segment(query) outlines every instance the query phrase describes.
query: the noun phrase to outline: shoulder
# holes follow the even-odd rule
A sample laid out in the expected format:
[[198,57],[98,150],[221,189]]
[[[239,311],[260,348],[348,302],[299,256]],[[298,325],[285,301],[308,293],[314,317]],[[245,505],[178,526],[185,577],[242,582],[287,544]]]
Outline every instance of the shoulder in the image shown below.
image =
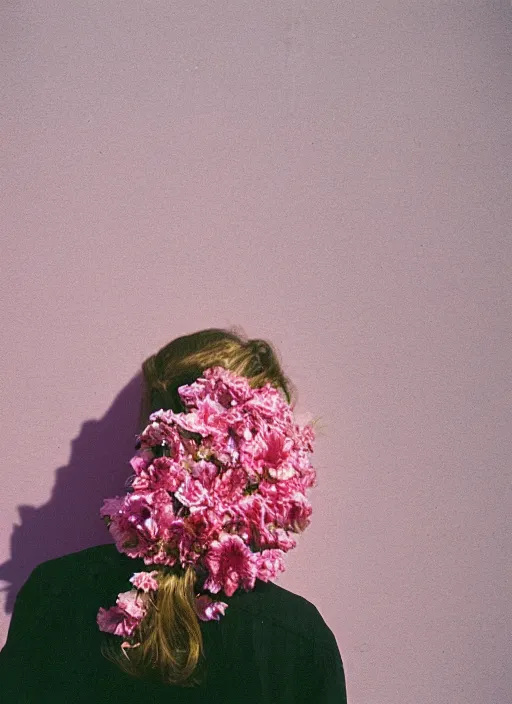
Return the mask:
[[332,648],[335,637],[316,605],[304,597],[273,582],[262,582],[258,579],[253,592],[236,594],[233,598],[238,608],[255,613],[277,629],[282,629],[316,643],[318,647]]
[[96,577],[104,571],[126,568],[126,561],[132,561],[127,556],[118,552],[114,543],[94,546],[65,554],[39,563],[32,571],[27,581],[31,584],[51,583],[60,593],[67,583],[82,583]]
[[[346,702],[346,687],[343,661],[336,637],[317,607],[309,600],[274,583],[265,583],[266,603],[270,619],[273,625],[272,636],[279,632],[293,635],[294,642],[303,654],[301,658],[304,670],[307,674],[307,688],[314,684],[315,701],[331,701]],[[289,643],[289,635],[282,640],[277,637],[278,642]]]
[[40,563],[37,567],[43,567],[46,569],[58,569],[61,565],[71,564],[88,563],[96,561],[110,560],[115,556],[128,557],[118,551],[114,543],[108,543],[94,546],[64,554],[64,555],[53,558]]
[[[35,646],[44,642],[64,627],[68,627],[74,617],[91,597],[93,604],[101,595],[102,581],[97,576],[111,572],[105,564],[113,555],[114,545],[100,545],[71,553],[39,563],[33,568],[17,593],[8,634],[9,649],[25,648],[25,643],[31,642]],[[57,597],[59,608],[54,608]],[[29,630],[31,637],[26,637]]]
[[87,568],[96,563],[100,564],[106,562],[110,562],[115,554],[120,556],[114,544],[105,544],[90,547],[62,555],[42,562],[37,565],[33,571],[39,574],[57,572],[71,568]]

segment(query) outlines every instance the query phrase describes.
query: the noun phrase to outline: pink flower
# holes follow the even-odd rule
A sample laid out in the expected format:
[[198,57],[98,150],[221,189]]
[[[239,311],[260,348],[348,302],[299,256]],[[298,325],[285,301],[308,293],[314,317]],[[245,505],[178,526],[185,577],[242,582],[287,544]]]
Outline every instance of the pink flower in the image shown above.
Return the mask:
[[288,532],[281,528],[277,528],[272,530],[272,534],[274,538],[272,545],[276,547],[276,548],[286,552],[296,547],[296,540],[289,536]]
[[138,594],[136,590],[132,590],[118,595],[116,606],[111,607],[107,610],[102,607],[99,609],[96,620],[100,630],[111,633],[115,635],[126,637],[131,636],[135,629],[146,614],[146,608],[143,602],[137,600]]
[[123,610],[116,606],[112,606],[107,610],[102,607],[99,610],[96,619],[97,624],[100,630],[104,632],[111,633],[117,636],[128,637],[132,635],[139,622],[138,620],[128,616]]
[[293,440],[274,429],[269,428],[265,432],[261,433],[261,439],[263,443],[260,455],[256,458],[262,461],[264,465],[268,467],[268,472],[271,477],[279,479],[286,479],[292,476],[295,472],[294,468],[291,462],[290,454],[293,449]]
[[137,591],[132,589],[132,590],[120,593],[117,598],[116,602],[119,608],[131,617],[137,620],[141,620],[146,615],[146,606]]
[[156,591],[158,588],[158,582],[155,578],[160,573],[156,570],[149,572],[139,572],[135,573],[129,580],[137,589],[141,589],[145,592],[152,591]]
[[316,436],[316,432],[313,426],[308,424],[303,427],[297,426],[295,427],[297,443],[301,445],[304,451],[312,453],[313,451],[313,444]]
[[136,477],[132,483],[132,488],[137,492],[145,489],[152,490],[156,490],[160,488],[173,492],[180,486],[187,473],[181,462],[165,456],[154,459],[150,465],[142,468],[136,472]]
[[[151,492],[137,492],[127,495],[123,512],[129,523],[142,533],[147,531],[146,523],[151,517],[153,509],[153,497]],[[154,538],[154,534],[148,533],[149,537]]]
[[191,464],[190,475],[193,479],[199,480],[206,490],[210,490],[213,482],[219,471],[215,464],[204,459],[201,459]]
[[186,520],[186,530],[198,541],[205,542],[218,537],[218,534],[222,528],[222,522],[217,512],[210,508],[206,508],[194,512],[189,515]]
[[204,370],[202,377],[198,379],[190,385],[184,385],[178,388],[179,393],[181,398],[188,407],[194,406],[198,406],[199,402],[209,396],[220,403],[223,407],[228,408],[232,405],[232,402],[239,403],[243,402],[252,397],[254,393],[246,377],[236,375],[221,366],[217,366]]
[[257,577],[261,580],[266,582],[276,577],[278,573],[285,570],[284,559],[284,552],[277,549],[268,549],[263,551],[257,555],[256,561],[258,570]]
[[222,428],[215,427],[211,429],[211,434],[208,439],[208,446],[210,450],[220,463],[226,467],[232,467],[240,462],[240,438],[236,437],[235,429],[231,426],[228,431],[228,436]]
[[289,503],[289,508],[285,527],[297,532],[301,532],[305,530],[310,523],[310,516],[312,512],[312,506],[305,496],[299,492],[295,492]]
[[317,477],[316,470],[312,467],[309,458],[302,452],[297,456],[296,466],[298,470],[297,482],[300,490],[304,493],[310,488],[316,486]]
[[122,509],[125,500],[125,496],[116,496],[116,497],[104,499],[102,506],[100,509],[100,517],[104,518],[107,516],[111,517],[117,514]]
[[293,420],[292,411],[290,407],[277,389],[267,382],[264,387],[259,388],[256,394],[244,404],[246,408],[252,411],[254,409],[259,414],[274,424],[289,425]]
[[162,445],[164,437],[161,425],[158,421],[155,420],[146,426],[145,430],[140,435],[140,447],[143,449]]
[[139,451],[136,455],[132,457],[129,463],[136,474],[140,474],[144,470],[150,465],[153,458],[153,453],[148,448],[143,450]]
[[166,537],[165,531],[175,518],[172,499],[167,491],[163,489],[158,489],[152,492],[135,492],[126,496],[121,515],[110,525],[110,531],[114,536],[119,551],[124,552],[131,557],[138,557],[145,556],[153,544]]
[[202,595],[196,598],[196,611],[199,618],[204,621],[215,620],[219,620],[221,615],[225,615],[225,609],[229,606],[224,602],[212,600],[208,595]]
[[254,587],[256,578],[257,566],[253,554],[250,549],[238,535],[222,533],[217,541],[213,541],[205,558],[206,564],[209,570],[209,576],[204,584],[204,588],[215,594],[223,589],[227,596],[231,596],[240,585],[247,591]]
[[176,498],[184,505],[188,507],[205,507],[209,505],[209,494],[200,481],[192,478],[190,474],[186,474],[183,482],[175,493]]
[[179,557],[181,565],[185,566],[189,564],[195,565],[201,557],[200,553],[193,549],[197,546],[197,542],[194,537],[190,532],[186,531],[179,542]]
[[178,561],[178,551],[177,547],[170,546],[162,542],[152,546],[143,557],[144,564],[148,566],[155,565],[161,565],[174,566]]
[[[262,388],[252,389],[248,379],[219,366],[205,370],[196,382],[178,388],[187,413],[161,409],[150,414],[148,427],[139,436],[139,451],[130,463],[134,471],[130,494],[105,500],[100,510],[101,517],[110,519],[107,523],[118,550],[134,558],[142,558],[145,565],[194,565],[208,573],[203,587],[214,595],[222,590],[229,597],[238,589],[252,590],[257,578],[267,582],[284,569],[284,554],[297,544],[287,531],[300,532],[309,525],[311,507],[305,491],[316,484],[316,473],[307,456],[312,451],[315,434],[312,425],[300,427],[293,415],[293,408],[269,382]],[[100,629],[128,639],[145,615],[148,592],[158,590],[158,570],[134,573],[130,580],[135,589],[119,594],[116,605],[107,610],[100,607],[96,620]],[[218,620],[228,605],[204,595],[197,599],[197,615],[203,620]],[[137,646],[125,639],[123,649]]]
[[227,419],[224,414],[225,408],[219,403],[211,398],[206,398],[197,402],[197,409],[185,414],[181,414],[179,421],[179,425],[189,431],[198,433],[205,437],[211,434],[213,429],[219,432],[226,432],[228,425]]
[[216,366],[204,371],[203,376],[206,380],[206,386],[214,398],[218,399],[222,399],[223,403],[227,408],[231,405],[233,400],[237,403],[243,403],[254,396],[254,391],[251,387],[247,378],[243,376],[239,376],[220,366]]
[[212,486],[212,491],[216,499],[220,502],[224,502],[228,504],[232,504],[242,499],[244,490],[247,484],[247,476],[245,471],[241,467],[230,468],[216,477]]
[[268,470],[268,474],[269,476],[278,480],[285,480],[295,476],[296,472],[294,466],[290,463],[283,462],[277,467],[270,467]]
[[267,524],[272,521],[272,513],[269,509],[264,500],[258,493],[244,496],[237,504],[232,511],[233,518],[227,522],[224,528],[226,532],[234,530],[243,540],[255,548],[275,547],[274,538]]
[[170,452],[170,456],[174,458],[178,458],[180,447],[180,436],[178,430],[174,424],[177,415],[170,411],[166,411],[160,410],[150,415],[150,422],[139,436],[140,444],[140,448],[143,452],[156,446],[166,446]]

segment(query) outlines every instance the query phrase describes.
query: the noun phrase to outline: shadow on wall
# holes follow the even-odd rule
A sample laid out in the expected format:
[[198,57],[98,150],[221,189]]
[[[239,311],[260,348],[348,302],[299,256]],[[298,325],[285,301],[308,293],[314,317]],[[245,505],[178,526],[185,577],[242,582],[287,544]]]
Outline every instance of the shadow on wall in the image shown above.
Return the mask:
[[136,452],[135,448],[142,389],[142,376],[140,372],[119,394],[105,416],[100,421],[88,421],[84,423],[80,434],[72,443],[71,457],[68,465],[57,469],[54,489],[48,503],[38,508],[22,504],[18,508],[22,524],[14,524],[11,539],[11,559],[0,565],[0,579],[9,584],[0,590],[8,593],[5,605],[5,613],[12,614],[17,593],[35,567],[45,561],[97,545],[114,542],[99,512],[104,498],[123,495],[127,492],[126,480],[133,472],[129,461]]

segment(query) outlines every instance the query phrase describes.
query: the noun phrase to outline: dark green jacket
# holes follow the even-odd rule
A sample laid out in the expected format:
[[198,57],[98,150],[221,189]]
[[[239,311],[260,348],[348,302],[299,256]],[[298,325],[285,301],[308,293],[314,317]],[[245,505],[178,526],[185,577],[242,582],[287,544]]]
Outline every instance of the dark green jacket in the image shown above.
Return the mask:
[[229,606],[219,621],[200,622],[208,671],[204,683],[195,689],[159,684],[130,677],[102,656],[99,649],[102,638],[113,638],[99,631],[95,620],[99,607],[109,608],[115,604],[118,593],[132,589],[129,579],[134,572],[148,569],[142,560],[135,560],[118,552],[113,543],[97,546],[45,562],[36,567],[18,593],[5,645],[0,654],[0,702],[7,704],[74,704],[80,702],[91,704],[133,703],[152,704],[201,702],[211,704],[346,704],[344,668],[335,637],[315,606],[305,599],[271,582],[257,581],[253,591],[236,593],[231,597],[221,596]]

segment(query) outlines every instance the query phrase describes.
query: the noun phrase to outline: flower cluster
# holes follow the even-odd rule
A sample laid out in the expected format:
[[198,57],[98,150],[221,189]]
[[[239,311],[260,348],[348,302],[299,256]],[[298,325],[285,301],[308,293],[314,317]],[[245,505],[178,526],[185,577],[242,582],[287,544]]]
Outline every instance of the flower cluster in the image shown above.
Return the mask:
[[[143,558],[145,565],[192,566],[203,578],[202,591],[230,596],[238,589],[248,591],[254,588],[256,579],[268,581],[284,570],[284,554],[297,545],[290,533],[300,533],[309,525],[312,508],[306,496],[307,490],[316,485],[316,474],[307,454],[312,453],[315,434],[311,423],[300,426],[280,392],[269,383],[258,389],[251,388],[247,379],[217,365],[205,370],[202,377],[177,389],[187,412],[181,413],[160,409],[149,416],[150,423],[138,437],[137,454],[129,461],[134,471],[129,494],[104,500],[99,514],[105,521],[119,551],[133,558]],[[146,614],[151,593],[158,589],[159,570],[135,573],[130,580],[135,588],[118,595],[116,605],[107,610],[101,607],[96,618],[100,630],[129,638]],[[196,594],[196,612],[202,620],[220,619],[228,605],[205,594]],[[139,646],[124,640],[122,648]]]

